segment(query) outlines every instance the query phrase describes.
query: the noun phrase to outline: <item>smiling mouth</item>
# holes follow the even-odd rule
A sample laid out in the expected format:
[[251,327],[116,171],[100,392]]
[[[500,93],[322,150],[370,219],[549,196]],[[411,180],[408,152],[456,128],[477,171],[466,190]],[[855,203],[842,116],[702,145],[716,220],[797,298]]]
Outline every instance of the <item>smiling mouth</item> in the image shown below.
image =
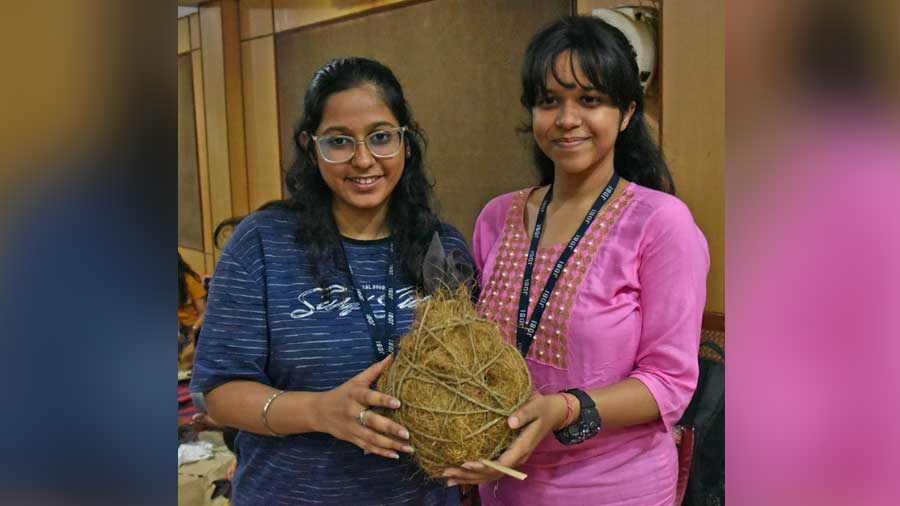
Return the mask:
[[374,184],[378,180],[384,176],[370,176],[368,177],[351,177],[347,178],[352,182],[359,185],[366,186]]
[[564,147],[568,147],[577,145],[589,139],[588,137],[568,137],[555,139],[552,142],[557,145]]

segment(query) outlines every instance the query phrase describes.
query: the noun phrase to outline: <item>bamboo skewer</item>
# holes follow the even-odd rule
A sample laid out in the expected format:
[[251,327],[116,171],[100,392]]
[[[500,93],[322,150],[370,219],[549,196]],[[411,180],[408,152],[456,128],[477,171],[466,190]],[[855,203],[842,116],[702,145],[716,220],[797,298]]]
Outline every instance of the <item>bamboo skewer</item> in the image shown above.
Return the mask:
[[481,459],[480,462],[485,465],[497,471],[519,480],[524,480],[528,477],[526,474],[510,468],[500,464],[498,462],[486,459]]

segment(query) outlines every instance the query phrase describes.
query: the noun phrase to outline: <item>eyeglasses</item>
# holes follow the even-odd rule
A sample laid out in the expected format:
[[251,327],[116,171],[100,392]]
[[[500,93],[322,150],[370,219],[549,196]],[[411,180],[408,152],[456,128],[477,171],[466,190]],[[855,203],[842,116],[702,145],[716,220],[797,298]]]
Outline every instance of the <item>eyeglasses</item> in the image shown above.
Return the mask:
[[331,163],[343,163],[351,160],[356,154],[358,142],[362,142],[367,148],[373,157],[382,159],[394,157],[401,151],[406,126],[374,131],[364,138],[359,140],[351,136],[343,135],[333,135],[320,137],[313,135],[312,139],[316,142],[320,155],[327,161]]

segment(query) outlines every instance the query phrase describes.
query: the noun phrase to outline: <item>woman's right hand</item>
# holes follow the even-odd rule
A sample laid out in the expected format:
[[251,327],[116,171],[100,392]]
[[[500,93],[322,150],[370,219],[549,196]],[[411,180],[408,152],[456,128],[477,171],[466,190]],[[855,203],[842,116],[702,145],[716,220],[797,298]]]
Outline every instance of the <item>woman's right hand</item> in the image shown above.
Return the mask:
[[[399,458],[398,451],[412,453],[414,449],[408,444],[409,434],[403,426],[371,410],[372,406],[395,409],[400,407],[400,401],[394,397],[372,390],[371,386],[382,372],[390,365],[393,355],[371,366],[335,389],[322,393],[319,399],[316,424],[318,431],[327,433],[339,439],[350,442],[367,452],[394,459]],[[364,410],[368,410],[363,418],[365,425],[359,422],[359,416]]]

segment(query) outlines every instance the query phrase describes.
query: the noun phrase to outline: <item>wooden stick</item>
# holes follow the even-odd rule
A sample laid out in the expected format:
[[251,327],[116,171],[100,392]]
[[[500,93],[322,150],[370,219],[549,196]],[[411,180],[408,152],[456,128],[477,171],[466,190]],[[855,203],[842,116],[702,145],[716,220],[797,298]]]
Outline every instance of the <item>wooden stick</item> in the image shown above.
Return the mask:
[[500,464],[497,462],[486,459],[481,459],[480,462],[485,465],[497,471],[519,480],[524,480],[528,477],[526,474],[515,470]]

